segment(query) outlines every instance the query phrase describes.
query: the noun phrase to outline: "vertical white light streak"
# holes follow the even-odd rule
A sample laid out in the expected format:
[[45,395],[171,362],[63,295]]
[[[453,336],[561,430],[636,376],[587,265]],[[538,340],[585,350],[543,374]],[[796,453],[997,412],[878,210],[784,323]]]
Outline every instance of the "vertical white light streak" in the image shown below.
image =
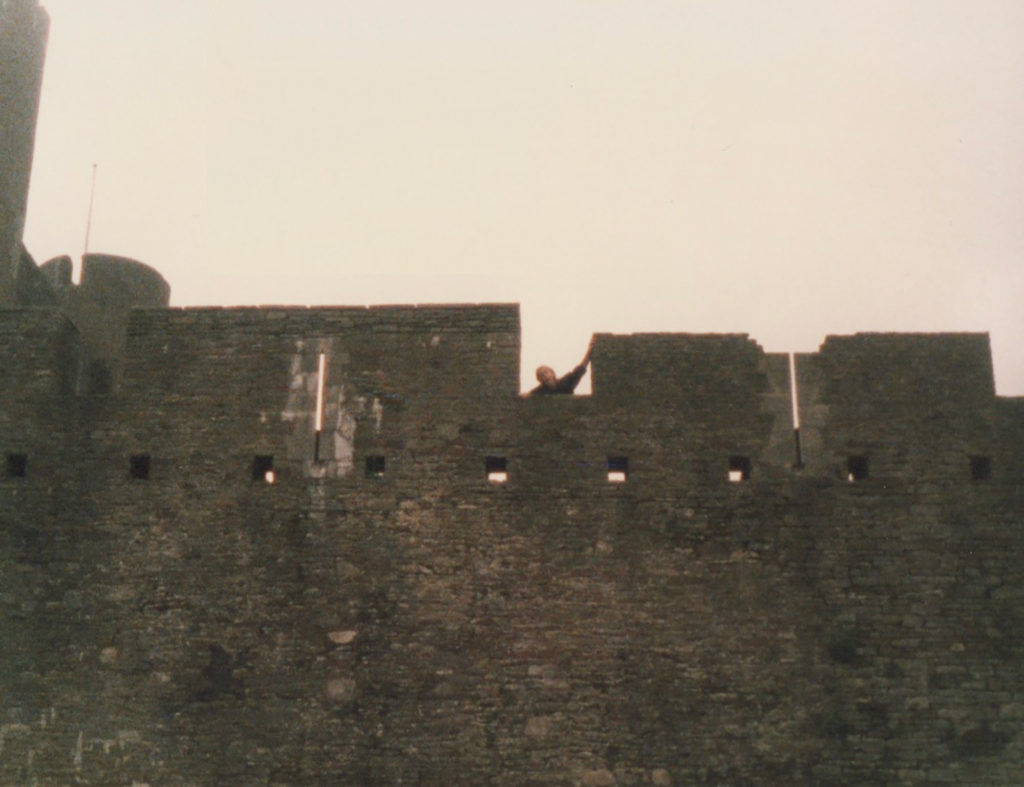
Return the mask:
[[316,400],[315,430],[318,434],[322,431],[323,423],[323,413],[325,382],[326,360],[326,356],[324,352],[320,352],[318,360],[318,370]]
[[795,353],[789,353],[789,360],[790,388],[791,394],[792,410],[793,428],[798,430],[800,428],[799,409],[797,386]]

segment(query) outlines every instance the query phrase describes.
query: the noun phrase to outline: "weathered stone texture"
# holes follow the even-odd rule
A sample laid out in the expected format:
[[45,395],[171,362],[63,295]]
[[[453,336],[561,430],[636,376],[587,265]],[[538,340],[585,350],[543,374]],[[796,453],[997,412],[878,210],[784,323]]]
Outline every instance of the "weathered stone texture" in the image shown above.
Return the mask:
[[[29,455],[26,476],[0,478],[0,783],[622,785],[709,784],[1012,784],[1024,782],[1022,519],[1022,400],[994,397],[986,338],[979,335],[830,337],[819,353],[798,358],[806,448],[803,468],[795,468],[786,357],[766,354],[746,336],[597,335],[591,397],[518,398],[519,323],[514,305],[312,309],[153,309],[134,312],[126,336],[122,383],[111,395],[97,396],[73,384],[82,351],[72,326],[50,310],[0,311],[0,449]],[[868,456],[868,478],[847,482],[845,461],[852,454]],[[485,458],[505,458],[506,482],[487,481]],[[320,442],[315,437],[320,353],[325,359]],[[608,457],[626,458],[626,482],[608,482]],[[730,458],[748,459],[749,479],[729,482]],[[150,457],[148,479],[130,477],[132,455]],[[972,481],[971,456],[989,458],[990,477]],[[256,457],[272,457],[274,484],[252,471]]]

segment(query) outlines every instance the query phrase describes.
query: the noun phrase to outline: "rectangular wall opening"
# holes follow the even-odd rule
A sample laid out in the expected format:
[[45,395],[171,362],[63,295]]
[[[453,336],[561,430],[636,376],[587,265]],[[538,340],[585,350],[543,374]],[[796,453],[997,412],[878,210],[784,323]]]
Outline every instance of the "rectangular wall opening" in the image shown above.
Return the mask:
[[508,480],[508,475],[506,458],[501,456],[487,456],[485,459],[485,469],[487,480],[492,483],[499,484],[505,484]]
[[252,480],[258,482],[269,484],[275,483],[277,479],[272,455],[255,455],[253,459],[252,468]]
[[131,479],[145,480],[149,480],[151,459],[149,454],[138,454],[130,456],[129,473]]
[[991,465],[991,457],[977,455],[970,457],[970,465],[971,477],[973,481],[982,481],[990,479],[992,470]]
[[751,461],[749,457],[735,455],[729,457],[728,470],[728,479],[730,482],[737,483],[750,480],[751,474]]
[[27,455],[18,453],[7,454],[6,465],[6,475],[9,477],[21,478],[27,476]]
[[627,481],[628,475],[628,457],[622,456],[607,456],[607,481],[611,483],[623,483]]
[[376,455],[372,456],[367,456],[365,462],[365,474],[367,478],[383,478],[385,474],[386,464],[386,458],[383,456]]
[[850,482],[862,481],[868,478],[869,464],[868,456],[858,455],[848,456],[846,467],[847,473],[847,480]]

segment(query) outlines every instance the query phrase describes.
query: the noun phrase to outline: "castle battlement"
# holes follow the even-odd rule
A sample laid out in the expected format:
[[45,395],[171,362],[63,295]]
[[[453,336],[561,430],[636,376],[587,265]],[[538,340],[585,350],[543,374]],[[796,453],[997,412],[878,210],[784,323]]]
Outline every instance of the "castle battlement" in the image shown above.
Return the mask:
[[590,395],[520,396],[520,309],[513,304],[340,307],[169,308],[168,282],[142,262],[109,255],[86,254],[79,285],[68,257],[37,265],[21,243],[47,18],[35,0],[0,0],[0,480],[0,784],[644,786],[862,784],[1024,784],[1024,398],[996,397],[986,333],[829,335],[816,353],[770,354],[746,334],[595,334]]
[[[232,458],[236,466],[257,455],[273,458],[278,481],[363,479],[367,460],[388,467],[370,475],[414,488],[442,483],[485,484],[487,456],[505,462],[508,488],[563,486],[587,488],[606,481],[608,463],[625,462],[630,486],[719,485],[738,473],[744,483],[810,476],[847,482],[854,461],[859,479],[933,479],[968,485],[980,471],[990,480],[1019,478],[1017,451],[1000,436],[1015,433],[1013,401],[996,397],[986,334],[865,334],[827,338],[818,353],[796,355],[793,376],[787,354],[767,353],[745,334],[596,334],[590,397],[519,397],[519,320],[515,304],[311,308],[297,307],[140,309],[108,323],[99,349],[122,374],[117,390],[94,389],[88,361],[97,357],[95,330],[82,336],[57,311],[4,312],[18,352],[10,361],[25,373],[9,375],[6,401],[31,409],[48,400],[65,430],[98,428],[104,439],[95,442],[96,458],[122,456],[109,472],[125,474],[127,454],[147,454],[160,466],[177,466],[195,452]],[[96,309],[115,312],[123,278],[118,268],[116,297],[89,296]],[[158,275],[143,269],[156,301],[166,297],[166,285]],[[86,276],[80,289],[92,292],[97,275]],[[78,323],[99,320],[79,307]],[[43,452],[49,439],[41,433],[36,440]],[[122,338],[110,334],[119,324],[125,327]]]

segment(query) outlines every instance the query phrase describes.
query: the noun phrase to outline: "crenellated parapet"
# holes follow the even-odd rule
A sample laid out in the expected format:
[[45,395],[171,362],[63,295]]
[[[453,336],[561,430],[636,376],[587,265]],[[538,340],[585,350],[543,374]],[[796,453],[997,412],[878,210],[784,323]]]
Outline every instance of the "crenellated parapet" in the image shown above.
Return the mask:
[[979,333],[886,334],[870,333],[828,337],[818,353],[797,356],[797,385],[801,401],[802,432],[807,451],[838,476],[847,475],[849,456],[866,458],[868,477],[915,478],[965,476],[971,457],[991,457],[1001,437],[993,422],[997,405],[988,335]]
[[370,474],[409,489],[485,487],[487,460],[502,465],[506,489],[606,487],[610,467],[617,464],[631,488],[652,490],[737,483],[757,486],[796,479],[919,483],[933,478],[955,484],[1017,477],[1021,461],[1004,444],[1020,409],[995,396],[988,340],[985,334],[865,334],[828,338],[819,352],[794,356],[766,352],[745,334],[704,335],[674,334],[596,335],[592,358],[592,395],[519,398],[519,309],[513,305],[303,308],[142,308],[166,303],[167,286],[157,273],[128,259],[89,257],[81,285],[69,291],[66,309],[78,327],[80,351],[79,394],[97,393],[96,364],[102,361],[118,372],[118,384],[105,408],[105,454],[144,452],[176,466],[188,455],[231,456],[240,477],[256,456],[272,457],[278,481],[364,484],[369,462],[384,466]]

